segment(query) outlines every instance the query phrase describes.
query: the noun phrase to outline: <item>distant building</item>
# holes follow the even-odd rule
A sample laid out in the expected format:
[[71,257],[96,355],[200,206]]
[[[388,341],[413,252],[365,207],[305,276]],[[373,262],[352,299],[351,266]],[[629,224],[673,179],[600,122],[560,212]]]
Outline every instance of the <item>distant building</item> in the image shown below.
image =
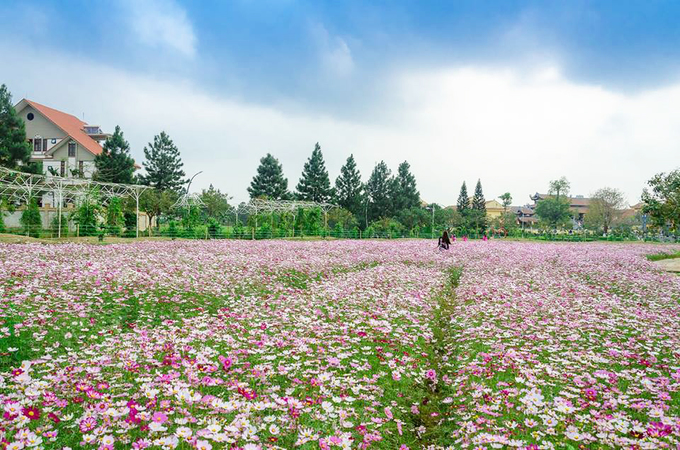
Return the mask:
[[27,139],[32,149],[30,161],[43,163],[44,174],[66,177],[74,177],[91,178],[95,170],[94,161],[96,155],[101,154],[103,150],[99,143],[111,135],[102,132],[98,125],[90,125],[74,116],[43,105],[27,99],[23,99],[14,107],[25,124]]
[[[487,215],[487,218],[491,219],[501,217],[504,211],[503,205],[496,200],[492,199],[485,202],[485,206]],[[445,208],[450,209],[457,210],[457,205],[451,205]],[[469,197],[469,204],[471,208],[473,197]],[[510,209],[507,210],[510,212]]]
[[492,219],[496,218],[500,218],[504,213],[505,209],[501,203],[494,199],[486,201],[485,205],[487,214],[487,218]]
[[517,218],[517,223],[523,228],[532,228],[538,222],[538,218],[535,216],[535,212],[533,208],[529,206],[514,206],[509,209]]

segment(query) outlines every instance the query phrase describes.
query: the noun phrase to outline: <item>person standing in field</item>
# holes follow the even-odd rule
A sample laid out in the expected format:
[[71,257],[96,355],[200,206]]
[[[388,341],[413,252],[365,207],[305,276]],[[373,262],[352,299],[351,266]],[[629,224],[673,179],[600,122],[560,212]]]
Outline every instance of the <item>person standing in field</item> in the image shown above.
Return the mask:
[[439,237],[438,244],[438,248],[448,250],[451,243],[448,233],[445,229],[441,237]]

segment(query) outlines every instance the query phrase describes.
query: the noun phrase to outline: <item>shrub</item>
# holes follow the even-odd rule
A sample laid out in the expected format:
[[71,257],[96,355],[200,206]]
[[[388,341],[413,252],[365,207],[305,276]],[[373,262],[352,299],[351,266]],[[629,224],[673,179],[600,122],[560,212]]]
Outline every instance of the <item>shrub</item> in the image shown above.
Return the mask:
[[32,237],[39,237],[42,229],[42,222],[39,208],[35,199],[31,199],[29,203],[22,213],[20,220],[23,229],[26,234]]

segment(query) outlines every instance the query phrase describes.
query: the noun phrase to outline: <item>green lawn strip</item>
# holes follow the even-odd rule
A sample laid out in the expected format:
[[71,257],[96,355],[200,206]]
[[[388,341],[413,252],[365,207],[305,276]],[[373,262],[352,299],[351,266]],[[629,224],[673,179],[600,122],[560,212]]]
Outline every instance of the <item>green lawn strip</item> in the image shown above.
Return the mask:
[[443,376],[455,377],[455,368],[451,366],[451,361],[457,359],[456,331],[450,320],[456,299],[455,292],[462,274],[462,267],[449,267],[445,272],[446,280],[444,288],[434,296],[437,305],[432,318],[433,339],[428,344],[425,352],[428,356],[425,366],[434,369],[436,373],[436,382],[425,377],[415,381],[408,391],[406,398],[402,399],[411,409],[407,419],[417,431],[418,441],[410,448],[424,448],[431,445],[452,445],[451,427],[455,427],[449,407],[442,400],[453,395],[452,386],[442,381]]
[[673,253],[659,253],[655,254],[647,255],[647,259],[651,261],[657,261],[669,259],[675,259],[680,258],[680,250],[679,252]]

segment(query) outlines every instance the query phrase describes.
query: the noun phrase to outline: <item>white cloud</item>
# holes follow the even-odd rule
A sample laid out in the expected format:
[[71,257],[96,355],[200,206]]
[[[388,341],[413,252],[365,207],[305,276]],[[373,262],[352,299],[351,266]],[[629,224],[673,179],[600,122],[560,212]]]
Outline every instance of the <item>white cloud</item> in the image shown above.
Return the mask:
[[33,49],[0,44],[6,63],[0,70],[0,77],[15,93],[79,116],[84,112],[86,121],[102,125],[106,131],[120,123],[137,159],[142,158],[142,147],[162,130],[168,132],[181,150],[188,175],[204,170],[192,185],[199,189],[211,183],[242,200],[248,199],[246,189],[262,156],[269,151],[282,161],[291,189],[297,183],[303,164],[319,140],[331,175],[334,179],[349,153],[354,153],[365,180],[376,162],[384,159],[393,170],[405,159],[410,162],[424,200],[454,205],[463,179],[471,186],[480,177],[488,199],[510,190],[517,204],[529,202],[528,194],[546,189],[549,180],[565,175],[571,180],[573,193],[587,195],[603,185],[623,189],[631,203],[636,202],[646,180],[656,173],[680,166],[680,116],[674,113],[680,101],[680,84],[632,95],[613,92],[602,87],[575,83],[565,78],[556,67],[540,67],[533,71],[495,70],[470,67],[428,72],[406,71],[385,80],[393,94],[384,110],[391,118],[380,125],[338,119],[216,97],[187,81],[164,80],[133,74],[64,55],[49,55],[63,63],[52,67],[49,78],[31,60],[48,56]]
[[327,29],[321,24],[316,24],[311,27],[311,33],[317,49],[323,69],[328,73],[335,76],[344,77],[350,75],[354,69],[354,62],[351,50],[346,40],[338,36],[331,36]]
[[129,26],[141,43],[153,48],[168,48],[189,57],[195,56],[197,40],[192,26],[184,10],[172,0],[123,0],[122,3],[128,15]]

